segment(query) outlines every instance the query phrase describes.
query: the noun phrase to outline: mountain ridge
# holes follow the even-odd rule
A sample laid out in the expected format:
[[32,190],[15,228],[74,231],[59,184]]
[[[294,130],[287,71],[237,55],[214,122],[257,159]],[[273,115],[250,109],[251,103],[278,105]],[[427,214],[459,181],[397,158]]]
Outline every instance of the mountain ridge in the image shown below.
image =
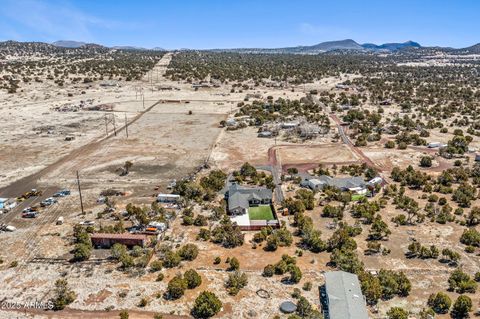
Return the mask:
[[[360,44],[351,39],[346,39],[342,40],[321,42],[313,45],[306,45],[278,48],[241,48],[219,49],[204,49],[199,51],[227,52],[242,53],[261,53],[268,54],[273,53],[282,54],[317,54],[334,51],[367,53],[391,53],[399,51],[419,52],[424,51],[437,51],[449,53],[468,54],[480,54],[480,43],[475,44],[464,48],[457,48],[434,46],[423,46],[416,42],[410,40],[405,42],[392,42],[380,44],[368,43]],[[131,46],[114,46],[108,47],[103,45],[70,40],[60,40],[52,43],[36,42],[20,42],[10,40],[1,42],[4,45],[10,43],[41,44],[68,49],[76,49],[86,47],[125,50],[140,50],[163,51],[169,51],[160,47],[155,47],[150,49],[141,47]],[[180,49],[180,51],[184,51],[188,50],[197,51],[194,49]]]

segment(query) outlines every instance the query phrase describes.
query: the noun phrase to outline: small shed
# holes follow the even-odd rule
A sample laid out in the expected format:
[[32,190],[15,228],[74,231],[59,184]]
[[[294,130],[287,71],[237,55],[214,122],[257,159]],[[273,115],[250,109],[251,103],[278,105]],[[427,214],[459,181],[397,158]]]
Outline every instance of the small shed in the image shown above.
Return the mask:
[[428,143],[427,147],[430,148],[438,148],[442,146],[442,143],[438,142],[432,142]]
[[157,196],[157,200],[158,202],[171,203],[175,203],[179,201],[180,199],[180,195],[174,194],[158,194]]
[[97,248],[108,248],[112,247],[116,243],[122,244],[128,247],[132,247],[136,246],[145,247],[147,243],[148,238],[146,235],[140,234],[120,233],[122,234],[112,233],[93,233],[90,237],[93,246]]

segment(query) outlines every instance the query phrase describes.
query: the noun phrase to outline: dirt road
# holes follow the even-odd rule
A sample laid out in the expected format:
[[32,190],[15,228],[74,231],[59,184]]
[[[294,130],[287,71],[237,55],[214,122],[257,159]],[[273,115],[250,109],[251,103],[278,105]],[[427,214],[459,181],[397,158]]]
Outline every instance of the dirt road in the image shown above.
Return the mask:
[[[117,135],[113,133],[98,138],[74,150],[65,156],[35,173],[20,179],[7,186],[0,189],[0,197],[11,198],[15,198],[26,192],[38,187],[38,181],[43,177],[62,166],[62,165],[71,161],[80,156],[84,156],[87,154],[92,154],[100,148],[104,147],[106,142],[113,137]],[[46,198],[52,196],[52,194],[60,189],[61,185],[57,186],[51,186],[44,190],[42,195],[23,202],[7,214],[0,215],[0,223],[10,223],[21,210],[28,206],[32,206],[37,204]],[[123,131],[126,125],[129,126],[136,122],[145,114],[151,111],[154,107],[160,103],[165,103],[165,100],[158,100],[149,107],[140,112],[126,123],[118,127],[117,131]],[[171,58],[171,54],[167,54],[159,63],[163,72],[164,72]]]

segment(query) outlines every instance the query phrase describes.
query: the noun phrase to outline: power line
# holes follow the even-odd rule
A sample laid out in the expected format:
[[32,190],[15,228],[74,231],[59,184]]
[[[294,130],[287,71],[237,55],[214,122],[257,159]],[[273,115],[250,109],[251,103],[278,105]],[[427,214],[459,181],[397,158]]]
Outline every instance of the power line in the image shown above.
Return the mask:
[[128,140],[128,126],[127,117],[126,113],[124,113],[125,117],[125,126],[126,136]]
[[81,209],[82,215],[84,214],[83,200],[82,197],[80,182],[78,169],[76,172],[77,180],[77,184],[79,193]]
[[115,137],[117,135],[116,130],[115,118],[115,114],[113,112],[112,115],[113,119],[114,133]]

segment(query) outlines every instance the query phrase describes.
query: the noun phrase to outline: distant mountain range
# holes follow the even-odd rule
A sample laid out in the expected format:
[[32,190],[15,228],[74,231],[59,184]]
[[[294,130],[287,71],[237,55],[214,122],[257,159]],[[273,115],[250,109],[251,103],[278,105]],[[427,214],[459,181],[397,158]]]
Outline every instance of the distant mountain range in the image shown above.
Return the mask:
[[423,47],[417,42],[409,41],[402,43],[387,43],[379,45],[370,43],[360,44],[351,39],[346,39],[344,40],[323,42],[312,46],[303,46],[279,48],[268,49],[262,48],[250,48],[228,49],[219,49],[214,51],[253,53],[279,53],[302,54],[315,54],[332,51],[339,50],[366,51],[380,51],[391,52],[408,48],[419,48]]
[[52,45],[59,47],[68,48],[79,48],[86,45],[88,43],[83,42],[66,40],[60,40],[52,43]]
[[[309,46],[302,46],[278,48],[247,48],[215,49],[205,50],[203,51],[225,52],[248,53],[265,53],[308,54],[316,54],[335,51],[349,51],[361,53],[388,53],[405,50],[409,52],[428,52],[439,51],[448,53],[465,54],[480,54],[480,43],[466,48],[457,49],[442,47],[423,47],[418,43],[413,41],[409,41],[401,43],[390,43],[378,44],[368,43],[360,44],[350,38],[344,40],[323,42]],[[69,40],[61,40],[52,43],[55,47],[68,48],[97,47],[108,48],[101,45]],[[114,46],[109,49],[130,50],[144,50],[165,51],[165,49],[158,47],[150,49],[133,46]],[[188,49],[182,49],[179,51],[190,50]]]
[[[94,45],[84,42],[68,40],[60,40],[52,43],[52,45],[59,47],[66,48],[80,48],[89,45]],[[158,47],[157,47],[150,49],[145,48],[141,47],[131,46],[115,46],[110,48],[113,48],[111,49],[128,50],[146,50],[161,51],[165,51],[165,49]]]

